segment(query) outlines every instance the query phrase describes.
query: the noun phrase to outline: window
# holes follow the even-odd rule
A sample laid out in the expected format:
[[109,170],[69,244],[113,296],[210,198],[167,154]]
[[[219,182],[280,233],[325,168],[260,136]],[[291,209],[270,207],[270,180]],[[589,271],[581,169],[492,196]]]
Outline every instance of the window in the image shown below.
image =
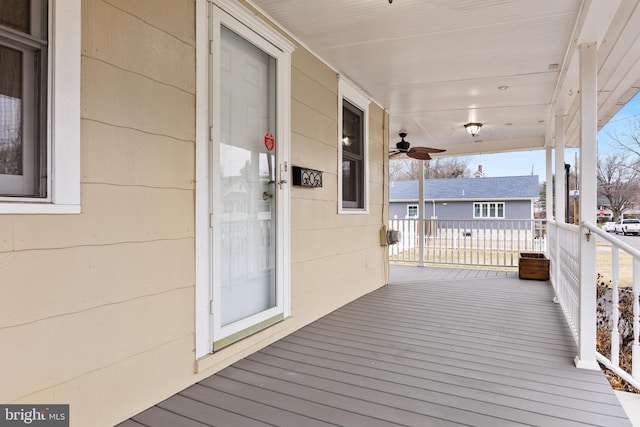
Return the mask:
[[[0,2],[0,213],[79,213],[80,176],[79,172],[80,74],[80,0],[57,2],[53,0],[12,0]],[[50,22],[56,22],[54,29]]]
[[407,208],[407,218],[418,218],[418,205],[408,205]]
[[47,71],[47,3],[42,1],[14,0],[0,3],[0,20],[2,39],[0,39],[0,195],[13,196],[46,197],[46,187],[40,182],[39,177],[46,177],[46,170],[41,169],[46,163],[46,140],[42,140],[46,133],[46,104],[39,100],[46,99]]
[[338,175],[339,179],[339,212],[344,213],[366,213],[368,209],[368,109],[369,100],[355,88],[341,79],[340,84],[341,99],[339,111],[339,154],[340,158]]
[[504,218],[505,206],[505,202],[474,202],[474,218]]

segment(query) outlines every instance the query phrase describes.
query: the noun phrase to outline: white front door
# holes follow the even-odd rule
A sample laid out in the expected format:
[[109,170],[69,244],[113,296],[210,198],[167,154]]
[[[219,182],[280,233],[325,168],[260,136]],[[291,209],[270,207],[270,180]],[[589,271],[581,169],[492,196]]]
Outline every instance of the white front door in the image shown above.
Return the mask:
[[214,55],[212,68],[218,80],[214,86],[219,89],[212,94],[212,103],[217,105],[211,125],[215,129],[211,152],[210,184],[212,207],[211,245],[212,249],[213,346],[215,350],[245,337],[284,318],[284,281],[283,266],[287,265],[284,249],[288,234],[288,214],[284,200],[288,195],[286,148],[283,128],[278,121],[278,57],[282,52],[260,38],[247,28],[232,21],[219,23],[214,17],[215,33],[219,42],[218,55]]

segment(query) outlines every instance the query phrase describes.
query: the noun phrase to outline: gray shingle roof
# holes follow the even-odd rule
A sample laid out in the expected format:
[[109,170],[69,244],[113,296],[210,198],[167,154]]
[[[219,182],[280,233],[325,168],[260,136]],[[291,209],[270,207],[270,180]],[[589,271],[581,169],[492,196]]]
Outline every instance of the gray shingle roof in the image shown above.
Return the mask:
[[[497,200],[502,199],[534,199],[540,196],[539,179],[537,175],[529,175],[525,176],[497,177],[467,178],[441,179],[425,179],[425,200],[485,199]],[[408,180],[406,181],[391,181],[389,191],[391,200],[418,200],[418,180]]]

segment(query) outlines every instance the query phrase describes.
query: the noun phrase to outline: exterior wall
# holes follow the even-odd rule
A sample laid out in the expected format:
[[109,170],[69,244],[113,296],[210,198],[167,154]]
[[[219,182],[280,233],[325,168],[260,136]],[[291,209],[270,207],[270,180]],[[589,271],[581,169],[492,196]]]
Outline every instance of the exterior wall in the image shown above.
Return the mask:
[[386,176],[388,141],[384,132],[387,116],[377,104],[370,107],[370,215],[337,215],[337,74],[301,47],[294,51],[292,77],[292,164],[323,170],[324,186],[318,189],[292,188],[292,317],[198,362],[194,358],[195,310],[195,80],[195,6],[194,0],[82,0],[82,213],[78,215],[0,215],[0,342],[4,343],[0,368],[0,403],[70,403],[72,426],[113,425],[348,302],[385,284],[385,248],[379,245],[379,229],[386,221]]
[[78,215],[16,215],[0,217],[0,235],[5,236],[0,247],[0,337],[3,344],[1,371],[0,401],[7,403],[69,403],[73,426],[109,425],[131,411],[140,393],[163,388],[163,382],[186,385],[193,376],[194,266],[195,19],[193,0],[132,1],[124,0],[86,0],[82,2],[81,193],[82,213]]
[[306,323],[385,283],[384,274],[385,248],[380,246],[379,231],[383,223],[384,196],[387,192],[385,181],[388,142],[383,132],[385,114],[379,106],[371,103],[369,117],[370,215],[338,215],[337,171],[338,167],[337,144],[337,122],[338,82],[336,74],[302,48],[298,48],[293,54],[292,93],[292,164],[323,171],[323,187],[314,189],[299,187],[292,188],[292,313],[298,323]]
[[[447,219],[468,220],[473,219],[473,201],[450,201],[448,202],[436,201],[435,206],[436,216],[440,219]],[[507,200],[505,203],[505,219],[532,219],[532,213],[531,202],[528,200]],[[390,207],[390,218],[405,219],[408,205],[418,205],[417,201],[412,202],[391,202]],[[433,214],[433,202],[427,200],[425,203],[425,208],[424,212],[425,218],[431,218]]]

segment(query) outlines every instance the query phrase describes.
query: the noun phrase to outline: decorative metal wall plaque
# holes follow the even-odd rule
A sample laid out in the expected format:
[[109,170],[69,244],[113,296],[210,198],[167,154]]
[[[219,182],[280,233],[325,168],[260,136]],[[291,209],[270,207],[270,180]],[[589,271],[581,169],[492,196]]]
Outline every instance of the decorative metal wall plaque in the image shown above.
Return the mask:
[[292,175],[293,185],[308,187],[322,187],[322,172],[320,171],[296,166],[292,166]]

